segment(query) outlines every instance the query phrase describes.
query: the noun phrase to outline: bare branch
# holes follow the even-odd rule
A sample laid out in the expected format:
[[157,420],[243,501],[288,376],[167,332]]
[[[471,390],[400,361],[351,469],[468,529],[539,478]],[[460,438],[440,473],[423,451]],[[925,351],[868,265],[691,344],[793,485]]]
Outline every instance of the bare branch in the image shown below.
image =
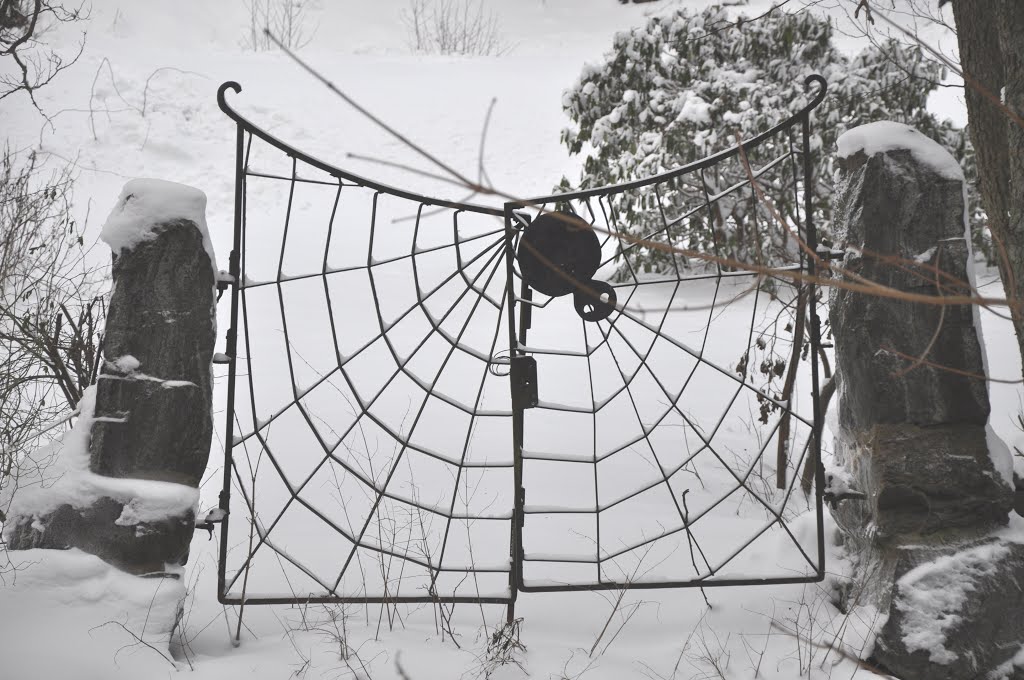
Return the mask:
[[16,65],[16,76],[6,75],[0,77],[0,100],[20,92],[26,93],[34,107],[45,117],[43,110],[36,98],[36,92],[54,80],[58,75],[76,62],[84,51],[84,33],[74,56],[69,59],[42,45],[38,37],[49,25],[41,21],[46,17],[57,23],[71,23],[87,18],[82,5],[72,9],[51,0],[0,0],[0,58],[9,57]]

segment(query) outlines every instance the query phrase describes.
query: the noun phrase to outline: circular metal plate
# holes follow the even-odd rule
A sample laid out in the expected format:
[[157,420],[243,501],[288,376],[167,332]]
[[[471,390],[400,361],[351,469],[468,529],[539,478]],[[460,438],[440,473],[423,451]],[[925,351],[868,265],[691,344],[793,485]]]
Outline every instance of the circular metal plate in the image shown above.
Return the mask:
[[603,281],[591,280],[582,285],[574,294],[574,306],[580,317],[587,321],[595,322],[607,318],[615,309],[617,298],[614,287]]
[[534,289],[549,296],[558,297],[574,292],[579,286],[591,280],[600,265],[601,251],[599,239],[589,224],[574,214],[566,212],[550,212],[539,216],[525,230],[518,246],[517,256],[524,279]]

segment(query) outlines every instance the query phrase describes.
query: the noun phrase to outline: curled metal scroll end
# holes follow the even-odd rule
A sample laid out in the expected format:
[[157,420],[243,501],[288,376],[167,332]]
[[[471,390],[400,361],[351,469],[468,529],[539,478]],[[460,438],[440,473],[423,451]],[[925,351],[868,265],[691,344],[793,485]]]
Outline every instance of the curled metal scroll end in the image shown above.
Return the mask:
[[228,113],[233,111],[227,103],[226,100],[226,94],[227,90],[231,90],[236,94],[241,92],[242,88],[238,82],[234,81],[226,81],[218,87],[217,96],[218,104],[222,111]]
[[805,78],[804,85],[805,92],[810,92],[812,85],[817,85],[818,88],[812,100],[805,109],[813,109],[823,100],[827,91],[827,82],[825,78],[819,74],[811,74]]

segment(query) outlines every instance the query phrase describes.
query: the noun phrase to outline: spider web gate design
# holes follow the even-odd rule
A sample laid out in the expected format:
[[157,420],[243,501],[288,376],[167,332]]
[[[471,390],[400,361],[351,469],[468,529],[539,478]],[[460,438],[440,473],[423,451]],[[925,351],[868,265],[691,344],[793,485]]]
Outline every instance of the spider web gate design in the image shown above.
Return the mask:
[[[816,236],[812,218],[810,112],[825,98],[825,79],[811,75],[804,84],[818,89],[795,116],[734,148],[640,182],[506,203],[501,209],[430,198],[370,181],[305,155],[250,123],[227,104],[225,92],[242,88],[230,81],[217,92],[221,109],[237,123],[234,244],[230,259],[231,321],[224,357],[229,373],[218,597],[222,603],[501,603],[512,612],[518,592],[772,584],[821,581],[824,568],[818,393],[819,324],[814,283],[796,283],[787,273],[815,274]],[[790,254],[791,264],[762,277],[729,261],[758,262],[767,248]],[[808,340],[798,344],[785,320],[799,292],[808,308]],[[796,226],[804,245],[771,217],[750,176]],[[813,501],[796,490],[807,460],[815,474]],[[725,223],[760,245],[747,251],[729,239]],[[640,261],[661,257],[660,274],[637,271]]]

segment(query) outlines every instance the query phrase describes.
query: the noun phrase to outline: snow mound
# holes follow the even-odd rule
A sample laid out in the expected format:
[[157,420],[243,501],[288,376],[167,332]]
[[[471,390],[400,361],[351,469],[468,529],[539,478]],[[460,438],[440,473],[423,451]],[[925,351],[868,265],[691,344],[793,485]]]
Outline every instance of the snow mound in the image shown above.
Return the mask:
[[100,237],[116,255],[135,247],[140,243],[155,239],[159,232],[155,227],[169,220],[186,219],[196,224],[202,235],[204,248],[209,256],[216,277],[217,269],[215,257],[205,218],[207,198],[204,192],[189,186],[159,179],[134,179],[126,183],[114,207],[101,230]]
[[941,145],[910,126],[892,121],[878,121],[853,128],[840,136],[837,141],[838,157],[847,158],[862,151],[869,157],[882,152],[898,149],[909,150],[918,161],[934,170],[942,176],[949,179],[964,181],[963,171],[954,157]]
[[0,607],[6,615],[0,618],[0,634],[5,650],[0,676],[14,680],[31,680],[60,677],[88,680],[111,680],[167,677],[176,667],[167,650],[186,594],[182,567],[168,566],[167,571],[178,577],[149,578],[125,574],[97,557],[76,549],[62,551],[34,549],[0,554],[0,571],[6,575],[0,593]]
[[903,641],[909,651],[926,651],[933,663],[948,664],[957,659],[957,654],[945,647],[947,631],[960,621],[961,617],[957,614],[976,587],[977,579],[994,573],[997,561],[1007,555],[1010,548],[1000,543],[991,543],[939,558],[912,569],[896,583],[901,597],[897,605],[906,618],[903,624]]
[[141,365],[138,359],[131,355],[124,355],[111,362],[115,368],[122,373],[129,374],[138,369]]
[[124,526],[180,516],[198,506],[199,490],[191,486],[170,482],[108,477],[96,474],[90,470],[88,445],[95,407],[95,385],[85,391],[80,402],[80,415],[71,430],[42,449],[33,453],[32,459],[43,463],[36,466],[23,466],[17,477],[17,484],[9,484],[0,491],[0,508],[4,508],[9,519],[4,528],[11,531],[20,518],[40,518],[67,504],[77,508],[87,507],[100,498],[108,497],[126,505],[117,523]]

